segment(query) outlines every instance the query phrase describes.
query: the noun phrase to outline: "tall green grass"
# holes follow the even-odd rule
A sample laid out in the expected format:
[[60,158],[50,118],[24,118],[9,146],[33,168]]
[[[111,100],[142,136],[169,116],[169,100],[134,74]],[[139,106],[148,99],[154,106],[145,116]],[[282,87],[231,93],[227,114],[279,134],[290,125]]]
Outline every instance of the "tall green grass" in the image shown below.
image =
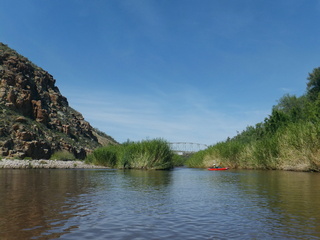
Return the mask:
[[289,124],[280,128],[273,134],[269,134],[259,139],[254,139],[250,141],[242,141],[238,139],[233,139],[225,142],[221,142],[195,154],[188,159],[186,165],[190,167],[209,167],[213,164],[235,168],[260,169],[279,169],[283,170],[314,171],[320,171],[320,123],[316,122],[312,122],[300,121],[301,122]]
[[123,144],[119,145],[111,145],[104,147],[96,149],[86,160],[94,164],[106,166],[113,168],[134,169],[171,169],[174,165],[174,154],[170,148],[168,142],[162,139],[155,139],[153,140],[145,140],[137,142],[127,142]]
[[212,160],[212,163],[209,163],[205,162],[206,155],[207,156],[211,156],[211,153],[208,148],[207,150],[202,150],[197,152],[193,154],[186,160],[185,165],[189,167],[197,168],[201,168],[208,167],[212,165],[213,165],[214,160]]
[[288,128],[284,129],[280,139],[279,144],[281,164],[283,169],[294,170],[292,167],[293,165],[298,170],[305,170],[307,169],[316,171],[320,171],[320,148],[319,150],[320,142],[320,122],[299,122],[299,123],[288,126]]
[[213,165],[213,164],[218,165],[226,165],[235,167],[238,166],[241,159],[241,155],[245,145],[237,141],[230,140],[225,142],[220,142],[213,146],[211,146],[204,150],[198,152],[194,154],[187,160],[186,165],[190,167],[209,167]]
[[200,152],[188,160],[187,163],[190,167],[208,166],[213,163],[227,165],[232,167],[268,169],[277,169],[307,171],[320,171],[320,116],[319,112],[320,108],[320,66],[312,71],[309,75],[307,85],[307,90],[306,94],[299,97],[290,94],[285,95],[279,100],[277,105],[273,106],[271,114],[255,126],[250,126],[241,133],[229,140],[215,145],[202,152]]

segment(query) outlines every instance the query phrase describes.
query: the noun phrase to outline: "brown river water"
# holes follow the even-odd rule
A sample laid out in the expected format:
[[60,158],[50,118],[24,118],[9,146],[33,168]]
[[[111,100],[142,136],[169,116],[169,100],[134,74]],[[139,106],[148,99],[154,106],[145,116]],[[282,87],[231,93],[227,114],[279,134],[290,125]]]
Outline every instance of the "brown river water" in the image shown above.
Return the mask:
[[0,239],[104,239],[299,239],[320,239],[320,173],[272,171],[233,170],[214,172],[201,169],[177,168],[171,171],[151,171],[99,169],[80,169],[76,170],[58,169],[0,169]]

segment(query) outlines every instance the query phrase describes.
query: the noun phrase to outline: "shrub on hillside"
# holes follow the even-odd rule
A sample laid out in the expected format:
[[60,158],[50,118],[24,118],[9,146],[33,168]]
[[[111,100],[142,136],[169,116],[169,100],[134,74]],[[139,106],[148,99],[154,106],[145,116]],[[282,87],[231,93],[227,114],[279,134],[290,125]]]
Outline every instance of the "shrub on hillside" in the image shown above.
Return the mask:
[[61,160],[65,161],[70,160],[74,160],[76,159],[74,155],[74,154],[71,153],[65,150],[60,150],[62,151],[58,151],[52,154],[53,155],[49,158],[52,160]]

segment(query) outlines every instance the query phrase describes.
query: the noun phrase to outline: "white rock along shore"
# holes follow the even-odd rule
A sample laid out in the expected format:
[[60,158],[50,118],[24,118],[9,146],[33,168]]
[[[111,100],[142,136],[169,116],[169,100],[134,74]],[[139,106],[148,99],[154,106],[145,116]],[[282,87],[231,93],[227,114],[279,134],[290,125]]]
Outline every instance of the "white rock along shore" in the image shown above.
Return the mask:
[[1,160],[0,161],[0,169],[2,168],[19,169],[36,169],[40,168],[45,169],[97,169],[106,168],[106,167],[87,164],[83,161],[72,161],[50,160],[17,160],[7,159],[3,159]]

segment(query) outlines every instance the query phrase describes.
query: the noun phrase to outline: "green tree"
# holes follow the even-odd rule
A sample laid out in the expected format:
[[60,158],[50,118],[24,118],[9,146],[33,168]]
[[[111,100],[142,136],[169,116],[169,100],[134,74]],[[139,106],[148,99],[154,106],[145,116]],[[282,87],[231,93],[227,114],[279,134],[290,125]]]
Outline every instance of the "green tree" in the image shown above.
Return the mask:
[[284,113],[289,116],[290,120],[293,122],[295,122],[306,117],[306,111],[305,109],[307,105],[306,97],[305,96],[299,97],[297,97],[294,95],[285,94],[278,102],[278,104],[273,107],[273,110],[279,111]]
[[309,73],[309,77],[306,79],[308,79],[307,86],[307,94],[310,99],[314,101],[315,100],[317,99],[320,91],[320,67],[316,68],[315,68],[312,73]]
[[287,124],[290,120],[289,116],[283,112],[275,109],[274,110],[273,108],[272,113],[268,118],[265,118],[264,125],[267,133],[273,134],[281,127]]

